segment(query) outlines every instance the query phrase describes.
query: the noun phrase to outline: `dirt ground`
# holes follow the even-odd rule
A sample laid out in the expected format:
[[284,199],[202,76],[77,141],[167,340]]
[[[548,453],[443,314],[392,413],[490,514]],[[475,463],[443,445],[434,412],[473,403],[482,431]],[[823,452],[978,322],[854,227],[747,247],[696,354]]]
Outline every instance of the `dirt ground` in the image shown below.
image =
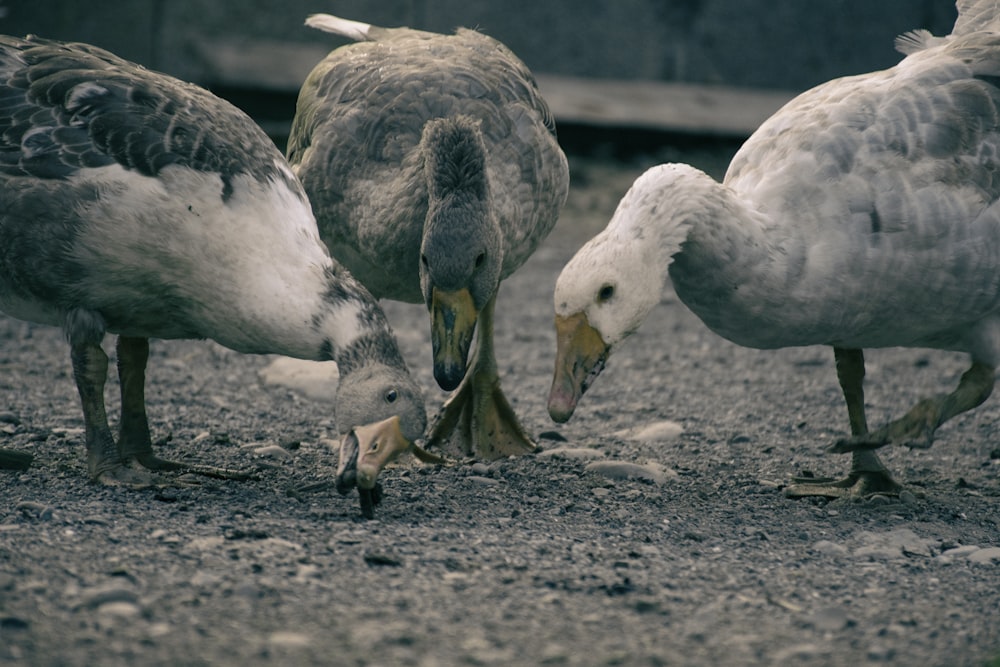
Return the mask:
[[[883,458],[908,492],[857,503],[785,499],[782,489],[796,473],[845,474],[849,457],[823,453],[848,427],[829,349],[809,348],[764,352],[737,347],[709,332],[669,291],[642,329],[616,354],[566,426],[552,424],[544,408],[554,355],[551,294],[559,269],[579,246],[602,226],[632,179],[653,161],[686,160],[720,175],[732,146],[706,147],[662,147],[649,156],[621,162],[599,147],[571,160],[574,183],[567,210],[547,243],[502,289],[497,309],[497,352],[507,394],[544,449],[537,455],[485,464],[435,467],[407,461],[383,474],[385,497],[372,522],[361,519],[356,496],[341,497],[329,486],[336,464],[331,404],[263,379],[275,358],[242,356],[205,341],[153,342],[147,399],[155,438],[166,457],[260,471],[255,482],[200,480],[197,485],[144,491],[97,488],[87,482],[82,440],[82,418],[65,344],[56,330],[0,318],[0,444],[35,456],[27,471],[0,470],[0,663],[15,665],[934,665],[1000,665],[1000,399],[947,424],[930,451],[887,451]],[[961,356],[913,349],[868,353],[869,422],[879,425],[926,395],[952,388],[967,364]],[[386,308],[411,368],[426,388],[431,414],[446,397],[432,382],[425,310],[388,302]],[[117,410],[117,386],[108,385],[109,413]]]

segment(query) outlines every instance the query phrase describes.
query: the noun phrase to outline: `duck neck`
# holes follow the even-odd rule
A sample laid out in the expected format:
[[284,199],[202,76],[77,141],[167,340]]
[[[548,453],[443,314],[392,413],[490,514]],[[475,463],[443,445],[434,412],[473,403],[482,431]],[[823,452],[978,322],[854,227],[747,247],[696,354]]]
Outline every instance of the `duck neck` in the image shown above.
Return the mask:
[[623,199],[606,231],[618,247],[635,248],[639,255],[629,260],[643,271],[653,270],[657,284],[665,287],[668,277],[675,277],[680,266],[682,278],[695,273],[703,279],[722,270],[733,260],[739,258],[745,247],[756,247],[763,221],[760,215],[745,204],[727,187],[704,173],[688,165],[666,164],[652,168],[640,177]]
[[[607,230],[616,240],[614,246],[634,249],[637,255],[625,259],[634,271],[644,271],[643,283],[663,289],[670,280],[678,297],[713,328],[712,316],[720,312],[720,304],[728,304],[740,298],[739,291],[743,284],[760,280],[770,261],[769,242],[764,233],[768,223],[766,217],[737,196],[731,189],[691,166],[667,164],[652,168],[642,176],[624,198]],[[648,294],[642,308],[642,318],[660,301],[660,292]]]
[[769,232],[775,225],[767,213],[755,207],[728,187],[699,172],[683,187],[683,193],[672,196],[674,225],[667,225],[657,246],[665,256],[663,262],[677,296],[713,330],[728,339],[744,345],[758,347],[758,334],[773,327],[773,306],[765,295],[785,292],[783,271],[785,252],[775,245],[777,236]]
[[401,367],[405,365],[383,310],[365,288],[343,269],[335,266],[327,271],[329,285],[324,293],[320,313],[313,318],[314,328],[320,340],[315,359],[335,361],[342,378],[372,363],[378,363],[392,367]]
[[477,309],[482,309],[499,280],[502,251],[501,230],[491,204],[491,192],[487,169],[487,154],[479,124],[468,118],[458,117],[431,120],[424,127],[422,141],[428,204],[421,246],[421,281],[425,289],[425,299],[430,298],[426,292],[431,286],[446,291],[468,288],[472,294]]

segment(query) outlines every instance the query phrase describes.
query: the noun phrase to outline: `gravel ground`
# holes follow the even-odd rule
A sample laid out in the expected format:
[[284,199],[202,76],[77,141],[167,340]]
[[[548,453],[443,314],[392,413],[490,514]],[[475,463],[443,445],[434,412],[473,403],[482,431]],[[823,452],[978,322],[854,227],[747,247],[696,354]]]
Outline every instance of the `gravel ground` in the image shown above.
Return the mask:
[[[34,454],[28,471],[0,471],[0,661],[14,665],[934,665],[1000,665],[999,400],[946,424],[930,451],[885,451],[884,460],[908,489],[902,496],[855,503],[786,499],[781,490],[792,476],[808,470],[820,475],[846,474],[849,459],[822,451],[848,428],[830,350],[816,347],[766,352],[738,348],[711,333],[669,293],[638,334],[615,355],[567,425],[555,427],[544,407],[554,355],[551,294],[559,268],[602,225],[633,178],[652,161],[684,159],[719,174],[732,146],[692,150],[667,147],[647,158],[618,162],[601,149],[570,159],[575,183],[561,224],[528,264],[503,286],[497,310],[497,353],[508,396],[543,446],[541,454],[487,464],[434,467],[406,461],[384,473],[385,498],[372,522],[361,520],[356,496],[340,497],[329,485],[336,463],[331,405],[291,389],[275,358],[242,356],[205,341],[155,342],[151,351],[148,400],[154,435],[166,457],[260,471],[254,482],[199,480],[194,485],[144,491],[97,488],[87,483],[80,411],[65,344],[54,330],[0,318],[0,446]],[[869,421],[881,424],[925,395],[953,387],[967,362],[961,356],[913,349],[869,352]],[[446,396],[433,385],[424,309],[390,303],[386,306],[410,366],[426,388],[432,413]],[[108,387],[109,413],[117,409],[117,386]]]

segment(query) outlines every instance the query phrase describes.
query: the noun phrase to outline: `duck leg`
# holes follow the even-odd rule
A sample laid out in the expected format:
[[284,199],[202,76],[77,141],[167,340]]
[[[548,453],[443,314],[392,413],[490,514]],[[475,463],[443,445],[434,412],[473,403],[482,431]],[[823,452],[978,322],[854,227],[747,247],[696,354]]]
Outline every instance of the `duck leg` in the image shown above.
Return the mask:
[[493,323],[496,295],[494,295],[481,313],[478,322],[477,341],[473,361],[459,386],[448,399],[431,427],[427,443],[429,449],[439,448],[454,456],[492,460],[512,455],[521,455],[535,451],[537,447],[527,435],[501,389],[493,343]]
[[912,448],[926,449],[932,445],[935,432],[944,422],[961,413],[979,406],[990,396],[994,386],[994,368],[975,360],[970,369],[963,374],[957,388],[951,393],[938,395],[921,401],[902,417],[871,433],[853,434],[851,438],[838,441],[830,450],[837,453],[876,449],[889,444],[900,444]]
[[146,468],[159,471],[183,471],[217,478],[243,480],[252,477],[249,473],[194,464],[182,463],[159,458],[153,452],[144,396],[145,373],[149,352],[148,339],[119,336],[117,343],[118,371],[121,389],[121,411],[119,449],[121,458],[126,464],[134,461]]
[[[875,453],[869,449],[852,451],[852,464],[848,476],[841,480],[826,478],[797,478],[785,491],[785,496],[795,498],[804,497],[859,498],[875,494],[896,495],[902,488],[892,477]],[[847,407],[852,437],[861,438],[868,436],[868,430],[864,407],[863,381],[865,373],[863,351],[859,349],[846,349],[834,347],[837,373]]]
[[151,476],[126,466],[116,445],[108,424],[104,400],[104,390],[108,367],[108,359],[99,342],[87,341],[71,343],[71,356],[74,375],[81,401],[84,415],[88,470],[92,481],[109,485],[123,485],[141,488],[154,485],[156,480]]

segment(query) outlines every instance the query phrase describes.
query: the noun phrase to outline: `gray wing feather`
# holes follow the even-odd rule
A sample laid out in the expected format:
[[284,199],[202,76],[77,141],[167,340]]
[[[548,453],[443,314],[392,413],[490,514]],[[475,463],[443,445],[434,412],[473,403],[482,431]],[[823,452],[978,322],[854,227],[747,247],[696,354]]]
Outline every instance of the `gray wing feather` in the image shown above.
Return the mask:
[[[63,178],[82,168],[118,164],[152,177],[171,164],[180,164],[196,170],[222,174],[224,184],[236,173],[249,173],[261,179],[280,175],[274,159],[281,157],[271,141],[244,113],[200,88],[145,69],[95,47],[81,44],[67,44],[35,38],[20,39],[3,36],[0,40],[0,171],[9,175],[29,175],[41,178]],[[220,128],[225,128],[233,134],[222,137]]]

